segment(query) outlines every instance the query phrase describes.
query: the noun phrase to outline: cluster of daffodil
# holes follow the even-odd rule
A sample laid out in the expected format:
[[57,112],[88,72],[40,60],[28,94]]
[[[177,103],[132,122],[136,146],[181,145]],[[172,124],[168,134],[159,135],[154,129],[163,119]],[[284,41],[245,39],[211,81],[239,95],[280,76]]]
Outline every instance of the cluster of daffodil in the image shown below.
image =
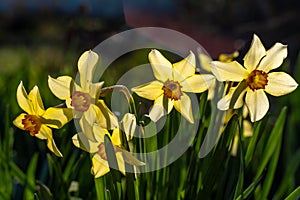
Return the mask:
[[[223,96],[218,100],[217,107],[221,110],[230,110],[242,108],[250,115],[251,123],[263,119],[269,108],[269,102],[265,92],[275,96],[285,95],[296,89],[298,84],[291,76],[283,72],[269,72],[279,67],[287,56],[287,46],[282,44],[278,43],[266,51],[259,38],[254,34],[249,51],[245,54],[243,66],[233,59],[238,56],[237,52],[231,55],[221,55],[218,61],[213,61],[206,55],[198,52],[201,68],[204,72],[198,73],[196,66],[196,59],[193,52],[179,62],[172,64],[157,50],[152,50],[149,54],[149,60],[156,80],[130,89],[139,96],[155,102],[149,112],[149,117],[155,123],[162,117],[170,113],[173,107],[190,123],[194,123],[191,100],[188,93],[201,93],[208,90],[208,100],[212,99],[216,91],[215,86],[223,81],[226,89]],[[61,76],[55,79],[49,76],[48,81],[49,88],[56,97],[65,101],[64,106],[50,107],[45,111],[37,85],[27,94],[21,81],[17,90],[17,100],[19,105],[26,113],[20,114],[13,122],[18,128],[28,131],[31,136],[47,140],[47,146],[56,156],[62,156],[53,139],[51,128],[60,128],[72,119],[77,120],[81,131],[74,135],[72,139],[75,146],[92,154],[92,172],[97,178],[109,172],[109,166],[105,149],[104,136],[108,136],[112,142],[120,171],[125,175],[125,161],[136,166],[146,165],[132,156],[130,152],[124,150],[120,134],[121,128],[125,133],[129,142],[133,137],[137,123],[135,113],[126,113],[121,121],[110,110],[100,96],[103,91],[103,82],[92,83],[93,77],[98,59],[98,55],[92,51],[86,51],[80,57],[78,63],[78,69],[80,77],[79,84],[69,76]],[[251,128],[249,122],[245,121],[243,126]],[[251,137],[251,131],[244,134]]]

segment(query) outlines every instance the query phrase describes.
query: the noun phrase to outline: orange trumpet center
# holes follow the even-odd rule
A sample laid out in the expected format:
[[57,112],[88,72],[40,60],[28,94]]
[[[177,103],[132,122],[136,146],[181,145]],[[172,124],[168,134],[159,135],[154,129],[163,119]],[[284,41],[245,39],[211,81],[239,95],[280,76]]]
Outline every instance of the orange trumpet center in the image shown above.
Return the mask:
[[71,104],[75,109],[76,110],[82,112],[87,111],[91,103],[91,98],[89,94],[77,91],[76,91],[72,93],[71,100],[72,98]]
[[169,98],[173,100],[179,100],[183,94],[181,90],[182,86],[180,85],[178,81],[168,80],[164,83],[164,84],[162,88],[163,92],[164,90],[164,95]]
[[22,124],[24,125],[24,129],[27,131],[29,131],[31,136],[35,136],[39,131],[41,127],[42,123],[41,124],[41,120],[38,116],[34,115],[28,115],[28,114],[24,116],[24,119],[22,119]]
[[254,70],[249,74],[247,80],[246,78],[246,83],[249,88],[254,91],[254,90],[261,89],[265,89],[266,84],[267,86],[268,80],[267,81],[268,76],[266,72],[259,70]]

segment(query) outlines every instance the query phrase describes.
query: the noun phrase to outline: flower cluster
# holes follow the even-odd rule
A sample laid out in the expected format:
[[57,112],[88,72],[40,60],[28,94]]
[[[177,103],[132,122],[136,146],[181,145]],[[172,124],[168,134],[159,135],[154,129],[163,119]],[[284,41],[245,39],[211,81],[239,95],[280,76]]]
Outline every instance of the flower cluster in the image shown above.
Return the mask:
[[[295,90],[298,84],[291,76],[283,72],[269,72],[279,67],[287,56],[287,46],[277,43],[266,51],[258,36],[254,35],[252,43],[249,50],[245,56],[243,65],[234,60],[238,56],[238,52],[228,55],[222,54],[218,61],[213,61],[206,55],[198,52],[200,67],[196,68],[196,57],[192,51],[188,56],[182,60],[173,64],[157,50],[151,50],[148,57],[156,80],[131,88],[131,90],[139,96],[154,102],[148,115],[153,122],[157,122],[164,116],[169,114],[174,107],[189,123],[194,123],[194,116],[192,110],[192,104],[188,93],[201,93],[208,90],[208,100],[221,95],[216,95],[216,85],[223,81],[226,86],[225,94],[218,100],[217,107],[221,110],[238,109],[242,107],[249,113],[252,123],[263,118],[269,109],[269,102],[265,92],[274,96],[279,96],[287,94]],[[79,124],[79,131],[72,138],[73,143],[76,147],[92,154],[92,173],[98,178],[110,171],[106,148],[105,137],[110,139],[120,171],[125,175],[125,162],[138,167],[146,164],[133,156],[128,148],[124,148],[123,138],[129,142],[133,139],[137,125],[136,113],[128,113],[123,116],[122,120],[118,119],[101,98],[104,82],[93,82],[93,75],[100,56],[91,50],[83,53],[78,61],[79,81],[74,80],[71,76],[48,77],[48,84],[51,91],[58,99],[65,101],[63,105],[51,107],[45,110],[37,85],[27,94],[22,82],[17,87],[17,99],[19,106],[25,111],[14,120],[14,125],[23,130],[28,131],[30,135],[46,141],[48,149],[58,156],[62,156],[54,141],[51,128],[59,129],[73,119]],[[252,135],[248,132],[247,136]],[[125,137],[121,136],[125,133]]]

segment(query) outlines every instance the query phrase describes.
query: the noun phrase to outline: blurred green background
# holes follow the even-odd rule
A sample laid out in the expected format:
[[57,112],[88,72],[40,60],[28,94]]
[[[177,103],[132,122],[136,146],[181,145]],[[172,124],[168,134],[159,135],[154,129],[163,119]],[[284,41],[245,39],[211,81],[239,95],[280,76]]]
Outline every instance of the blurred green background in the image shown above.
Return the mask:
[[[28,92],[34,85],[38,85],[46,107],[62,103],[52,95],[47,85],[47,76],[70,75],[74,77],[77,72],[77,61],[82,52],[93,48],[103,40],[116,33],[132,28],[147,26],[158,26],[177,30],[197,40],[215,60],[222,53],[229,53],[235,50],[240,50],[240,60],[249,46],[253,33],[258,35],[268,49],[276,42],[287,44],[289,52],[288,57],[282,68],[300,82],[300,62],[298,57],[300,46],[299,18],[300,2],[296,0],[283,0],[270,1],[248,0],[235,1],[223,0],[161,0],[151,1],[125,0],[121,1],[85,0],[70,1],[66,0],[56,1],[35,1],[5,0],[0,2],[0,111],[1,115],[0,126],[0,150],[3,155],[0,161],[1,178],[0,190],[6,189],[8,180],[15,199],[21,198],[20,194],[25,190],[19,180],[11,177],[2,178],[4,173],[13,166],[6,163],[13,162],[25,173],[35,153],[40,151],[35,177],[53,189],[57,188],[57,193],[68,189],[55,186],[56,181],[49,180],[49,176],[46,155],[47,151],[43,141],[39,141],[13,126],[12,121],[22,111],[17,104],[15,95],[18,84],[22,80]],[[292,178],[285,183],[295,186],[300,185],[300,170],[294,156],[299,154],[300,141],[299,132],[300,127],[299,96],[299,88],[291,94],[283,97],[275,98],[269,97],[271,103],[270,116],[275,121],[283,105],[288,105],[288,112],[276,179],[283,180],[286,170],[292,170]],[[70,139],[76,132],[71,122],[61,130],[55,131],[57,144],[64,154],[64,158],[60,160],[53,160],[64,170],[69,170],[69,175],[73,179],[84,179],[87,187],[79,191],[80,196],[90,197],[95,193],[94,189],[87,190],[86,188],[93,188],[91,184],[93,177],[86,175],[90,167],[89,155],[74,149]],[[111,77],[102,77],[108,85],[113,83],[120,74],[117,66],[112,66],[109,70]],[[134,56],[128,58],[124,66],[134,66],[136,62],[147,62],[147,57]],[[67,169],[69,160],[80,160],[81,166],[76,166],[72,169]],[[146,52],[139,54],[144,56]]]

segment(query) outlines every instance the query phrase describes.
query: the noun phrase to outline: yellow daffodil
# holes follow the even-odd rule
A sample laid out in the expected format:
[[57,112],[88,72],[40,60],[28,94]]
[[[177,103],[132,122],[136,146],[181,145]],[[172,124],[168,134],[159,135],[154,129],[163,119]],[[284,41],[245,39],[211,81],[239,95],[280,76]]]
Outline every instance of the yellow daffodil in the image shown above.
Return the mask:
[[80,118],[79,123],[82,130],[85,135],[91,140],[95,141],[95,137],[92,131],[92,126],[95,122],[106,128],[111,129],[116,127],[118,123],[117,119],[105,104],[103,100],[98,100],[102,87],[104,82],[94,83],[92,81],[95,70],[96,63],[98,62],[98,55],[94,52],[90,50],[83,53],[78,61],[78,69],[80,77],[80,85],[76,84],[71,77],[67,76],[61,76],[55,79],[49,76],[48,81],[49,87],[53,94],[60,99],[66,101],[67,107],[72,108],[74,114],[74,118]]
[[[104,175],[110,171],[105,150],[104,140],[104,136],[107,135],[110,139],[114,148],[117,161],[119,170],[125,175],[125,162],[126,162],[132,165],[139,166],[144,165],[144,163],[138,160],[127,151],[121,148],[122,145],[120,135],[120,129],[118,128],[114,129],[112,134],[109,133],[108,130],[102,127],[97,124],[94,124],[93,129],[97,142],[94,142],[87,139],[85,135],[81,132],[73,136],[72,140],[74,145],[79,148],[83,149],[83,150],[93,154],[92,163],[93,164],[92,169],[92,173],[96,178],[100,177]],[[129,122],[124,127],[129,127],[132,122],[130,122],[132,120],[123,119],[126,118],[132,118],[129,116],[123,118],[122,122]],[[128,131],[133,131],[129,128]],[[125,132],[126,136],[129,133]]]
[[15,126],[23,130],[29,131],[30,135],[38,138],[43,140],[47,140],[47,145],[48,149],[52,151],[56,155],[61,157],[62,155],[58,149],[54,141],[51,128],[55,128],[58,129],[68,122],[72,119],[72,110],[67,108],[49,108],[45,111],[42,100],[37,86],[33,87],[33,88],[28,95],[21,81],[17,89],[17,101],[20,107],[26,112],[19,115],[13,122]]
[[132,88],[132,89],[137,95],[150,100],[154,100],[154,104],[149,114],[152,121],[156,122],[163,116],[170,113],[173,107],[174,106],[177,111],[181,113],[183,117],[193,124],[194,122],[190,97],[185,92],[200,93],[208,89],[209,86],[214,79],[213,75],[205,75],[195,74],[196,69],[195,66],[196,63],[195,56],[192,52],[184,59],[176,63],[172,64],[157,50],[152,50],[149,54],[149,59],[154,75],[157,80]]
[[295,90],[298,85],[292,77],[286,73],[282,72],[270,72],[270,71],[279,67],[287,56],[287,46],[280,43],[277,43],[267,51],[265,49],[259,38],[254,34],[251,46],[244,58],[244,68],[242,65],[235,61],[228,63],[213,61],[211,68],[213,73],[219,81],[227,81],[240,82],[236,88],[232,90],[218,102],[218,108],[221,110],[226,110],[231,106],[236,109],[243,105],[243,97],[245,93],[245,103],[249,111],[251,121],[254,122],[263,118],[269,109],[269,102],[265,92],[266,92],[274,96],[279,96],[287,94]]
[[[200,70],[201,68],[204,72],[205,73],[212,73],[210,63],[213,61],[210,56],[204,53],[203,53],[201,49],[198,50],[198,55],[200,63]],[[236,51],[231,54],[220,54],[219,59],[219,61],[226,62],[230,62],[239,55],[238,51]],[[216,79],[214,79],[209,86],[208,91],[208,100],[211,100],[214,96],[216,88]]]

